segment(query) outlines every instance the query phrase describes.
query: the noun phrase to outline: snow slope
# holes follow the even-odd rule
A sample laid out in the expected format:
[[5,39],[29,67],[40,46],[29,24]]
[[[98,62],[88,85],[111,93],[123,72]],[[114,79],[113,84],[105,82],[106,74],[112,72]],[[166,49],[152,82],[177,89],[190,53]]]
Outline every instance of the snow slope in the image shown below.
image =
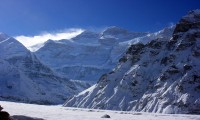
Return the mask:
[[198,120],[200,119],[200,115],[196,115],[172,114],[162,114],[138,112],[116,111],[103,110],[87,109],[71,108],[59,106],[50,106],[40,105],[28,104],[20,103],[8,102],[0,101],[0,105],[2,105],[3,106],[5,111],[10,112],[11,116],[15,115],[19,115],[28,116],[34,118],[41,118],[45,120],[98,120],[107,119],[105,118],[101,118],[102,116],[106,114],[110,115],[111,118],[107,118],[110,120]]
[[175,113],[200,114],[200,43],[200,10],[190,11],[188,15],[184,16],[176,26],[172,38],[159,38],[151,41],[146,44],[140,43],[131,45],[131,46],[120,60],[117,67],[112,71],[106,74],[102,75],[97,84],[66,101],[65,106],[87,108],[106,109],[115,110],[152,112],[163,113]]
[[135,43],[140,42],[141,40],[145,42],[149,41],[153,38],[168,37],[172,35],[173,28],[168,28],[168,31],[161,31],[158,33],[150,33],[152,34],[142,33],[130,32],[126,30],[116,27],[109,27],[102,32],[98,33],[87,31],[85,31],[76,37],[69,40],[61,40],[57,41],[51,40],[47,41],[39,50],[35,52],[39,59],[48,66],[50,67],[64,76],[71,79],[80,80],[93,81],[97,81],[101,75],[109,71],[117,65],[119,59],[123,54],[130,44],[134,42]]
[[63,103],[65,99],[83,89],[87,88],[89,86],[86,84],[75,84],[74,82],[67,79],[59,76],[48,67],[44,65],[39,61],[35,55],[28,50],[20,43],[15,39],[6,35],[7,34],[0,33],[0,100],[10,100],[27,102],[31,102],[41,104],[54,104]]

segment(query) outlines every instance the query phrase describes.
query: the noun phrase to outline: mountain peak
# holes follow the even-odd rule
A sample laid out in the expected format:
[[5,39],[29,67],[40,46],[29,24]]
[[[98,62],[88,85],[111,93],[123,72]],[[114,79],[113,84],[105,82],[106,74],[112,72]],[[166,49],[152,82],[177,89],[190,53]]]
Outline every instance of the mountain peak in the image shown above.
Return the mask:
[[48,40],[44,43],[47,44],[55,43],[55,41],[51,39]]
[[98,33],[86,30],[85,31],[73,38],[71,39],[75,40],[83,38],[95,38],[99,37],[99,34]]
[[200,25],[200,10],[193,10],[189,12],[186,16],[182,17],[178,24],[176,26],[174,32],[174,36],[178,37],[182,36],[180,34],[184,32],[187,32],[189,30],[199,29]]
[[199,15],[200,17],[200,9],[196,9],[196,10],[189,11],[188,14],[181,19],[182,23],[183,21],[187,22],[185,21],[190,22],[199,22],[200,18]]
[[7,35],[7,34],[0,32],[0,41],[1,41],[6,39],[10,37]]
[[147,35],[147,33],[143,32],[131,32],[125,29],[114,26],[110,26],[112,27],[109,27],[102,32],[101,34],[101,38],[110,38],[108,39],[113,38],[118,39],[118,42],[122,42],[133,39],[139,37],[141,37]]
[[125,29],[114,26],[112,26],[107,28],[102,32],[103,36],[105,34],[113,35],[111,34],[124,34],[129,32]]

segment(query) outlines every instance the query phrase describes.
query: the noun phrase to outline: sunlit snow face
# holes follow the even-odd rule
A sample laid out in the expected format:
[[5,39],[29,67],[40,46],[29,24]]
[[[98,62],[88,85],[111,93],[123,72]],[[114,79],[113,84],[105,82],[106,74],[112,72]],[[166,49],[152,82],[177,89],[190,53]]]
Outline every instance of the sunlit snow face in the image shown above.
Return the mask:
[[25,35],[16,36],[15,38],[25,46],[28,47],[41,43],[43,43],[50,39],[53,40],[69,39],[70,39],[78,35],[84,31],[85,30],[81,29],[73,28],[74,29],[69,29],[58,32],[50,33],[46,33],[48,32],[39,35],[33,36],[23,36]]

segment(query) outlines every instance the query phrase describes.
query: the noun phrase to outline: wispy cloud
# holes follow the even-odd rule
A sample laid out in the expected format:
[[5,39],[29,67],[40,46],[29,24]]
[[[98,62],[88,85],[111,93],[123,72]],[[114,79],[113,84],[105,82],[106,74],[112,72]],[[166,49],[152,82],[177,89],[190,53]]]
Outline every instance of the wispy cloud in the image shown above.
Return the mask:
[[16,39],[20,42],[25,46],[28,48],[28,47],[41,43],[43,43],[50,39],[54,40],[69,39],[74,37],[83,32],[85,30],[78,28],[72,28],[70,29],[62,30],[58,32],[54,32],[52,33],[46,32],[39,35],[31,36],[23,36],[25,35],[16,36],[15,39]]

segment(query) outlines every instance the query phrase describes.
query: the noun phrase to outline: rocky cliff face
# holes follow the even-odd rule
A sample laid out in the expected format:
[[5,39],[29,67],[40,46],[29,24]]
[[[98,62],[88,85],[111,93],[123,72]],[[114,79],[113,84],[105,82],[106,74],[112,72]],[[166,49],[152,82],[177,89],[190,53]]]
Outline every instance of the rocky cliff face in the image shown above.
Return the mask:
[[80,88],[87,88],[87,85],[81,85],[83,86],[78,85],[73,82],[59,76],[53,71],[48,67],[42,64],[33,53],[26,49],[23,45],[13,38],[6,35],[7,34],[0,33],[0,100],[6,100],[19,101],[35,103],[42,104],[54,104],[63,103],[65,99],[74,94],[80,91]]
[[137,44],[133,44],[119,61],[118,66],[112,71],[103,75],[95,85],[66,101],[65,106],[80,107],[101,109],[120,110],[127,110],[151,112],[168,113],[181,113],[200,114],[200,44],[200,10],[190,11],[188,15],[184,16],[176,26],[172,38],[159,38],[151,41],[146,44],[139,43]]

